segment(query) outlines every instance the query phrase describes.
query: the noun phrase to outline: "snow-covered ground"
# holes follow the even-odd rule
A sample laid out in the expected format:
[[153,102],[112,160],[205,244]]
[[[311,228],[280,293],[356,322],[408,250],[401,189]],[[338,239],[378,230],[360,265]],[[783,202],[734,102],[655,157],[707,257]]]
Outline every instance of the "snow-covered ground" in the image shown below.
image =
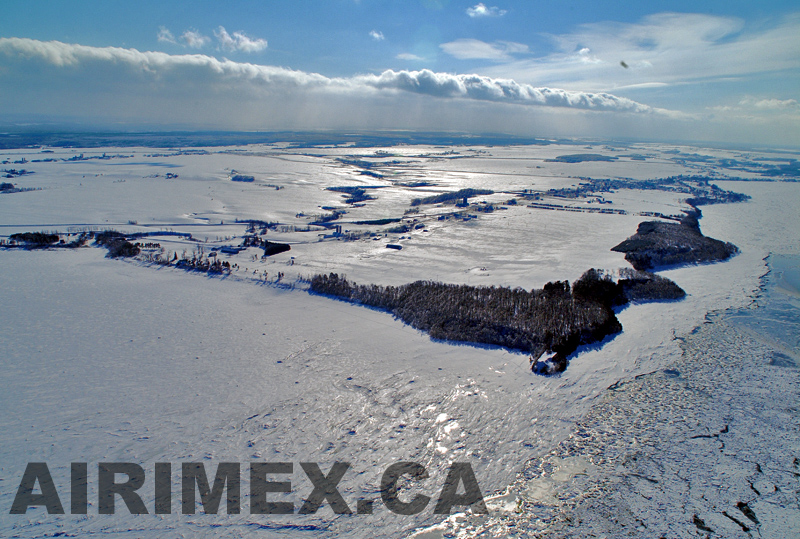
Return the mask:
[[614,385],[576,426],[568,437],[549,452],[528,462],[505,492],[489,501],[490,515],[459,514],[411,535],[417,539],[443,537],[536,537],[559,538],[606,537],[755,537],[788,538],[800,535],[798,480],[800,473],[800,437],[797,426],[800,391],[800,351],[799,256],[770,256],[770,271],[755,302],[745,308],[709,314],[705,322],[681,339],[682,355],[667,368]]
[[[5,181],[42,190],[0,194],[0,232],[101,230],[190,232],[197,241],[171,236],[154,237],[167,251],[182,252],[238,244],[246,229],[243,220],[277,221],[290,228],[269,230],[266,239],[291,243],[292,251],[263,260],[255,248],[227,258],[240,269],[222,278],[104,258],[104,250],[0,251],[0,278],[4,308],[0,323],[1,372],[0,534],[7,536],[114,535],[135,537],[258,536],[397,536],[441,521],[431,505],[415,517],[394,515],[379,502],[379,476],[392,462],[411,461],[425,465],[430,477],[413,488],[436,499],[451,461],[470,462],[485,495],[504,490],[529,461],[555,449],[615,383],[664,368],[681,357],[681,337],[703,322],[708,312],[747,306],[758,289],[769,253],[800,254],[797,183],[716,182],[723,188],[752,195],[748,203],[703,207],[703,233],[736,244],[743,251],[729,262],[664,271],[690,294],[683,302],[631,305],[619,313],[624,332],[573,357],[566,372],[551,379],[530,374],[528,356],[499,349],[436,342],[381,312],[307,294],[293,279],[323,271],[340,272],[361,283],[400,284],[420,279],[533,288],[552,280],[574,279],[590,267],[613,269],[627,265],[620,254],[608,250],[634,232],[642,210],[678,214],[682,194],[627,189],[605,197],[626,215],[542,210],[519,204],[465,221],[437,218],[455,208],[427,205],[404,217],[424,226],[404,234],[385,231],[392,226],[356,225],[353,221],[402,218],[412,199],[470,187],[496,191],[470,201],[505,202],[523,189],[542,191],[578,184],[584,176],[644,179],[701,172],[654,145],[617,149],[550,146],[436,148],[432,147],[290,149],[277,147],[209,148],[207,156],[141,148],[2,150],[3,168],[25,168],[36,173]],[[249,514],[247,500],[240,515],[179,515],[180,463],[204,461],[210,476],[220,462],[242,462],[243,493],[248,493],[248,462],[294,462],[291,499],[297,508],[313,489],[298,463],[319,462],[324,472],[336,461],[352,464],[338,487],[353,511],[359,499],[377,499],[373,515],[334,515],[327,504],[315,515],[262,516]],[[97,514],[97,467],[98,462],[136,462],[149,473],[141,495],[152,514],[154,463],[173,462],[173,515],[132,516],[123,508],[114,516]],[[28,462],[47,462],[69,513],[69,463],[89,462],[89,515],[49,515],[39,506],[22,515],[7,514]],[[292,231],[327,213],[321,206],[346,209],[341,228],[377,234],[354,241],[320,237],[330,230]],[[560,163],[546,160],[571,153],[644,154],[647,161]],[[331,186],[380,186],[361,207],[349,207]],[[379,179],[336,157],[382,161]],[[127,158],[32,163],[32,159],[100,156],[104,153]],[[681,147],[680,151],[743,158],[734,152]],[[255,177],[252,183],[230,182],[232,170]],[[402,244],[402,251],[384,248],[389,242]],[[458,158],[434,155],[456,150]],[[432,185],[407,187],[418,180]]]

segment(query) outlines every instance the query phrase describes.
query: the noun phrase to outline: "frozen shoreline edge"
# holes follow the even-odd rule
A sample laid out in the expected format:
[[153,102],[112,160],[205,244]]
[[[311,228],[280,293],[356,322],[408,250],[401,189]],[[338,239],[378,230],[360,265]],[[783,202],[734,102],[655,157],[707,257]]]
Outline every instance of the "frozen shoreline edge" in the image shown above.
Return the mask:
[[[648,445],[646,425],[623,432],[618,431],[624,424],[599,425],[591,423],[606,414],[612,400],[635,400],[642,394],[647,401],[649,387],[652,403],[646,408],[652,417],[657,406],[651,392],[666,380],[675,379],[691,384],[698,379],[715,382],[707,376],[729,373],[731,365],[713,365],[707,373],[703,370],[710,366],[699,361],[703,349],[693,343],[707,333],[728,337],[729,341],[718,340],[716,352],[731,351],[731,341],[747,342],[755,355],[762,354],[756,368],[778,364],[768,361],[770,354],[783,351],[781,344],[770,342],[729,321],[731,317],[770,309],[769,300],[764,299],[775,283],[770,283],[775,271],[769,262],[774,252],[763,259],[766,270],[759,278],[760,285],[747,306],[734,306],[707,312],[702,323],[676,339],[681,343],[682,355],[673,362],[629,379],[621,379],[607,388],[600,399],[575,426],[569,436],[544,455],[525,462],[512,485],[485,498],[491,512],[487,516],[459,513],[438,524],[414,530],[406,536],[410,539],[437,539],[447,537],[473,537],[484,534],[503,533],[508,536],[575,538],[584,537],[589,533],[614,534],[620,515],[628,514],[640,533],[676,534],[690,530],[693,526],[703,532],[710,525],[716,526],[716,532],[728,537],[749,537],[754,528],[760,534],[791,533],[800,531],[798,525],[789,532],[783,522],[798,522],[799,510],[759,500],[763,493],[754,485],[764,474],[781,475],[779,470],[766,471],[766,465],[756,464],[753,476],[745,481],[756,498],[730,503],[738,512],[730,508],[701,515],[695,512],[683,523],[673,522],[658,530],[646,526],[643,519],[657,520],[663,517],[662,501],[640,520],[625,505],[629,498],[615,492],[625,480],[619,476],[619,463],[613,470],[606,461],[605,448],[624,438],[658,452]],[[794,389],[794,394],[780,401],[790,402],[800,394],[800,364],[795,360],[794,367],[779,366],[775,380],[783,380],[779,369],[789,369],[791,380],[784,389]],[[792,460],[787,456],[782,481],[791,484],[791,466],[797,476],[798,455]],[[696,434],[691,438],[717,440],[731,431],[727,422],[718,432]],[[661,481],[642,474],[631,473],[638,483],[654,485]],[[786,439],[774,435],[774,444],[766,444],[770,452],[778,453],[782,447],[773,447]],[[769,517],[759,520],[751,506],[758,503]],[[670,425],[679,418],[674,414],[665,424]],[[795,449],[800,448],[800,437],[795,434]],[[608,460],[621,462],[618,454]],[[716,415],[717,410],[709,410],[709,416]],[[745,358],[727,357],[727,361],[736,360]],[[774,492],[782,492],[775,482]],[[615,498],[612,502],[605,501],[608,496]],[[749,403],[742,403],[742,408],[746,410]],[[537,510],[546,516],[536,517]],[[665,449],[672,457],[676,452]],[[720,526],[731,526],[720,532]],[[587,458],[581,449],[590,454]]]

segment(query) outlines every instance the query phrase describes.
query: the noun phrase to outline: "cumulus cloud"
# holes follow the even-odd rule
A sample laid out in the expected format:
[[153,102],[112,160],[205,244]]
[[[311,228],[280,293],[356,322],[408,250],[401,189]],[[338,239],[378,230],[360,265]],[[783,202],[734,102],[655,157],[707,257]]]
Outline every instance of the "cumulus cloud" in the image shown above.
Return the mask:
[[382,41],[386,38],[382,32],[376,30],[372,30],[369,34],[375,41]]
[[[222,60],[204,54],[176,55],[152,51],[143,52],[138,50],[113,47],[96,47],[62,43],[57,41],[44,42],[25,38],[0,38],[0,53],[10,60],[20,61],[20,68],[36,65],[37,61],[59,68],[69,67],[87,70],[100,76],[113,71],[120,77],[146,73],[155,81],[178,83],[253,82],[267,85],[272,84],[304,85],[329,83],[331,79],[320,75],[271,66],[266,66]],[[58,71],[49,73],[54,76],[58,75]]]
[[255,52],[259,52],[265,50],[268,46],[267,40],[258,38],[254,39],[250,38],[242,32],[234,32],[231,36],[224,27],[220,26],[213,32],[218,41],[222,49],[230,51]]
[[210,38],[202,34],[198,30],[188,29],[180,36],[185,45],[191,48],[201,48],[210,42]]
[[467,15],[472,18],[491,17],[499,17],[504,15],[508,12],[497,7],[487,7],[484,3],[479,3],[472,7],[471,7],[466,10]]
[[506,79],[498,79],[472,74],[457,74],[437,73],[429,70],[413,71],[398,71],[388,70],[378,75],[370,75],[355,77],[353,81],[382,90],[392,90],[410,92],[440,98],[460,98],[493,102],[555,107],[565,107],[578,109],[643,113],[668,112],[657,110],[632,100],[605,93],[593,93],[570,91],[559,89],[533,86]]
[[159,42],[166,42],[174,44],[177,42],[173,34],[164,26],[160,26],[157,38]]
[[[268,47],[268,42],[264,39],[252,39],[242,32],[234,32],[231,36],[224,27],[220,26],[213,32],[218,41],[221,49],[228,51],[255,52],[260,52]],[[182,34],[180,38],[184,46],[196,49],[200,49],[211,43],[211,38],[204,35],[195,29],[188,29]],[[172,33],[165,26],[159,27],[158,42],[178,43]]]
[[[84,70],[88,76],[94,73],[99,78],[123,86],[127,84],[142,84],[143,76],[149,79],[147,86],[157,92],[159,84],[170,91],[213,91],[222,96],[227,88],[239,95],[249,92],[254,97],[284,92],[295,93],[300,90],[340,95],[366,96],[401,94],[412,94],[443,99],[459,99],[521,105],[652,114],[665,112],[631,100],[606,93],[589,93],[521,84],[513,80],[468,74],[437,73],[429,70],[411,71],[385,71],[381,74],[336,78],[278,67],[221,60],[205,55],[172,55],[161,52],[142,52],[137,50],[112,47],[102,48],[62,43],[57,41],[45,42],[21,38],[0,38],[0,55],[17,62],[21,71],[35,63],[38,68],[52,66],[46,72],[49,81],[54,79],[67,68]],[[91,87],[92,78],[86,80]]]
[[475,39],[459,39],[454,41],[446,43],[440,45],[440,48],[446,53],[458,59],[486,59],[499,61],[511,58],[513,54],[521,54],[529,52],[528,46],[523,44],[505,41],[499,41],[492,43],[488,43]]

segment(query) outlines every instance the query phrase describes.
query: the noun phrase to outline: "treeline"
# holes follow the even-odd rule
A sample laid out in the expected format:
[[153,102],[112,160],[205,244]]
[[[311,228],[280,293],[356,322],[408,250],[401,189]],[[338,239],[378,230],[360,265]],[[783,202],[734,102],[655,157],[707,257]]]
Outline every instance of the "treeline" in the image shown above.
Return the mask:
[[686,212],[686,216],[678,223],[655,221],[648,221],[640,223],[635,234],[611,249],[612,251],[625,253],[625,258],[636,270],[647,270],[660,266],[712,262],[726,260],[739,251],[734,244],[703,236],[699,228],[700,211],[696,209]]
[[177,252],[167,251],[162,250],[157,253],[142,253],[139,259],[146,263],[153,264],[160,266],[169,266],[185,270],[206,273],[210,275],[217,274],[230,274],[234,269],[238,269],[238,265],[232,264],[226,260],[220,260],[213,251],[210,256],[206,256],[201,247],[188,254],[185,250],[179,257]]
[[46,249],[51,247],[64,248],[77,248],[82,246],[86,243],[88,236],[86,233],[82,233],[71,241],[67,241],[58,234],[54,233],[36,232],[26,232],[22,233],[16,233],[9,236],[9,242],[0,241],[0,245],[7,248],[42,249]]
[[[177,252],[171,260],[174,263],[175,267],[189,271],[195,271],[213,274],[231,273],[232,267],[228,261],[222,261],[216,258],[212,260],[207,257],[203,257],[202,253],[193,253],[191,259],[184,253],[181,259],[177,259]],[[170,259],[168,256],[164,258],[154,261],[161,265],[170,265]]]
[[361,202],[372,200],[375,200],[375,197],[368,195],[365,189],[354,189],[348,194],[344,195],[344,201],[349,204],[355,204]]
[[57,243],[60,238],[58,234],[52,234],[41,232],[27,232],[23,233],[16,233],[9,236],[9,240],[24,243],[33,246],[45,246]]
[[417,206],[423,204],[436,204],[441,203],[456,202],[476,196],[483,195],[490,195],[494,193],[492,190],[482,189],[467,188],[456,191],[428,197],[412,199],[411,206]]
[[358,225],[376,225],[380,226],[399,222],[403,219],[399,218],[385,218],[383,219],[378,219],[358,221],[354,221],[353,224]]
[[111,230],[107,230],[95,234],[95,243],[99,246],[105,247],[108,252],[107,257],[111,258],[130,257],[137,256],[140,252],[140,248],[136,245],[128,241],[125,235],[117,231]]
[[341,186],[337,187],[328,187],[326,190],[344,193],[342,196],[344,197],[346,203],[351,204],[371,200],[375,200],[375,197],[368,195],[366,189],[375,189],[383,187],[381,186]]
[[[670,281],[648,274],[637,272],[626,275],[624,282],[617,283],[601,271],[592,269],[588,271],[571,286],[568,281],[549,282],[541,289],[528,290],[503,287],[479,287],[420,281],[400,286],[358,285],[335,273],[315,275],[311,281],[310,292],[332,296],[348,301],[388,311],[404,322],[438,339],[488,344],[528,352],[536,360],[532,366],[535,372],[547,374],[564,371],[568,356],[580,345],[595,342],[623,330],[611,307],[626,303],[629,299],[671,299],[684,292]],[[555,353],[546,363],[537,361],[546,351]]]
[[569,155],[562,155],[552,159],[546,159],[545,162],[574,163],[578,163],[586,161],[602,161],[611,162],[617,160],[619,157],[596,154],[571,154]]
[[24,175],[34,174],[34,172],[23,169],[19,170],[15,169],[3,169],[0,173],[4,174],[6,178],[12,178]]
[[628,268],[620,268],[619,273],[619,280],[620,292],[626,301],[639,302],[682,299],[686,294],[683,289],[670,279],[649,272]]
[[[580,177],[581,183],[575,187],[571,187],[548,190],[548,194],[566,198],[581,198],[614,192],[620,189],[653,190],[686,194],[691,196],[684,201],[694,207],[705,205],[724,203],[734,203],[747,201],[750,197],[744,194],[725,190],[712,183],[710,178],[703,176],[695,176],[680,175],[646,180],[592,178],[588,177]],[[523,198],[535,198],[537,193],[523,193]]]
[[328,223],[338,220],[341,216],[346,214],[347,212],[343,210],[332,210],[330,214],[324,215],[319,215],[315,216],[314,220],[310,223],[311,225],[327,227],[332,226]]
[[242,182],[249,183],[254,182],[255,179],[253,175],[235,174],[231,176],[231,181],[238,182]]

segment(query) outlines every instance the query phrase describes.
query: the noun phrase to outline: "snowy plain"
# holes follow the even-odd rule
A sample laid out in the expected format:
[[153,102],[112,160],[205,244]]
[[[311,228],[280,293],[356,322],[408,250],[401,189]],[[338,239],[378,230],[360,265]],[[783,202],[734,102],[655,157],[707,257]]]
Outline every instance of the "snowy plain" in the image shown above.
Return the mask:
[[[0,534],[35,538],[57,534],[145,537],[250,536],[395,537],[442,521],[431,506],[417,516],[396,516],[376,501],[374,515],[334,515],[326,504],[316,515],[249,515],[246,501],[241,515],[179,515],[180,462],[204,461],[210,474],[219,462],[242,462],[246,494],[246,462],[294,462],[292,499],[297,507],[312,489],[298,463],[318,462],[325,471],[337,460],[353,466],[338,486],[352,509],[359,498],[379,500],[379,476],[392,462],[411,461],[425,465],[431,477],[412,488],[435,498],[451,461],[470,462],[485,496],[503,491],[529,461],[554,449],[614,384],[662,369],[682,356],[679,338],[704,322],[707,313],[749,306],[758,291],[769,253],[800,254],[800,192],[794,182],[724,181],[727,176],[761,181],[757,175],[686,159],[696,154],[743,160],[790,155],[643,144],[625,148],[552,144],[547,146],[457,147],[286,148],[277,144],[205,149],[205,153],[149,148],[67,148],[2,150],[3,168],[24,167],[35,173],[7,180],[35,190],[0,195],[0,235],[40,230],[64,233],[112,228],[129,232],[186,232],[195,237],[152,236],[168,250],[177,253],[237,244],[250,220],[281,223],[265,237],[292,245],[289,252],[262,260],[253,248],[228,258],[240,268],[226,277],[214,277],[132,261],[109,260],[101,249],[0,252],[4,310],[0,325],[3,457],[0,466]],[[402,284],[422,278],[467,284],[539,288],[549,280],[574,280],[591,267],[613,270],[627,265],[621,254],[608,250],[634,232],[643,212],[680,213],[686,194],[628,189],[605,195],[622,214],[547,210],[503,203],[529,189],[551,202],[580,205],[582,201],[549,199],[546,190],[577,185],[582,177],[644,180],[678,174],[704,174],[723,188],[751,195],[747,203],[704,206],[700,226],[706,235],[736,244],[742,252],[725,263],[677,268],[660,272],[688,291],[685,301],[628,306],[618,314],[624,332],[574,355],[566,372],[551,378],[531,374],[527,355],[494,348],[436,342],[384,313],[305,293],[302,278],[333,270],[361,283]],[[40,506],[21,516],[7,514],[27,462],[47,462],[67,507],[70,462],[137,462],[150,472],[156,462],[173,462],[173,515],[97,515],[97,484],[90,474],[89,515],[49,515]],[[452,206],[423,205],[418,213],[407,213],[412,199],[470,187],[496,191],[476,198],[506,207],[468,220],[438,217],[453,211]],[[315,217],[332,213],[322,207],[346,210],[340,220],[343,230],[376,233],[346,242],[317,227],[302,231]],[[612,162],[561,163],[547,160],[573,153],[648,155],[645,161],[621,157]],[[403,233],[354,222],[402,217],[422,226]],[[326,187],[364,186],[374,198],[359,206],[343,203],[342,194]],[[147,508],[153,508],[152,476],[141,490]],[[232,182],[234,172],[254,176],[254,182]],[[105,154],[116,158],[66,161],[76,156],[99,157]],[[400,251],[385,248],[387,242],[403,245]]]

